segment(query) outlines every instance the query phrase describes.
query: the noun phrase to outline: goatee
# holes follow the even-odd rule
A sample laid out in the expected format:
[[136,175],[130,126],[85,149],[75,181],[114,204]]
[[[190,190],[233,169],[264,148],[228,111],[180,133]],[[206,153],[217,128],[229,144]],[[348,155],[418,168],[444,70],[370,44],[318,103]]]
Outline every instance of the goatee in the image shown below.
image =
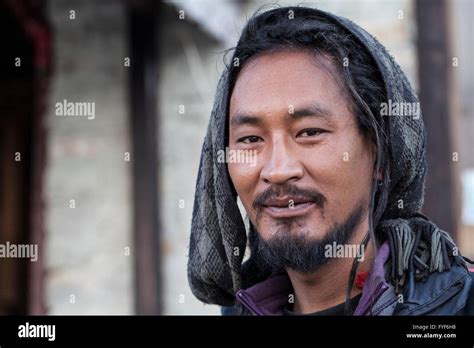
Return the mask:
[[288,268],[301,273],[313,273],[330,260],[325,255],[325,246],[329,244],[345,244],[349,242],[355,230],[360,223],[364,214],[367,210],[364,203],[357,205],[350,215],[341,223],[335,223],[325,234],[323,238],[319,239],[312,238],[310,233],[303,234],[301,233],[295,234],[289,232],[289,224],[293,223],[290,221],[283,223],[288,228],[281,228],[268,240],[263,240],[258,232],[256,234],[256,246],[253,250],[258,253],[259,258],[265,261],[272,269],[275,274]]

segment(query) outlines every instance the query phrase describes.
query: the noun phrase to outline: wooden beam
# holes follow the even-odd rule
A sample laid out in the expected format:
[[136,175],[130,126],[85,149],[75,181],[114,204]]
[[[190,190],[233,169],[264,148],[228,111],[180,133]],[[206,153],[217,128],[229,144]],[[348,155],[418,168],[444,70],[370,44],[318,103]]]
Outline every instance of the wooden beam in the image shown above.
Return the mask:
[[420,101],[427,133],[427,154],[428,170],[426,182],[425,201],[423,212],[437,223],[439,227],[456,237],[459,217],[459,203],[456,194],[456,189],[453,160],[452,133],[449,99],[450,90],[449,75],[449,70],[451,66],[451,61],[449,54],[447,7],[446,1],[442,0],[431,1],[427,0],[416,0],[416,16],[418,32],[417,49],[419,71]]
[[158,158],[156,100],[157,96],[157,74],[158,68],[156,52],[157,29],[156,12],[157,6],[154,0],[135,0],[128,3],[130,64],[129,92],[130,98],[130,115],[133,150],[131,156],[133,168],[134,237],[136,308],[136,313],[148,315],[162,313],[160,279],[159,218],[158,187]]
[[[43,181],[46,142],[44,128],[44,118],[51,59],[51,53],[49,24],[45,16],[47,6],[45,0],[20,2],[9,0],[0,2],[0,26],[3,32],[9,32],[5,41],[6,53],[0,57],[1,70],[0,75],[0,115],[0,206],[0,243],[31,244],[37,246],[37,259],[34,263],[24,259],[15,258],[0,260],[0,314],[45,314],[44,297],[44,264]],[[19,65],[13,65],[18,60]]]

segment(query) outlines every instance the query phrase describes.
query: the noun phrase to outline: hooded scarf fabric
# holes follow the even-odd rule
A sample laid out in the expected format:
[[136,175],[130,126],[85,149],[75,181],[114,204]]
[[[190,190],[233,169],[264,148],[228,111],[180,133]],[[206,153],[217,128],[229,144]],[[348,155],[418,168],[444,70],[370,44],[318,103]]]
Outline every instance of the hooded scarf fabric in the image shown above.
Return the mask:
[[[218,160],[218,151],[225,151],[228,116],[228,102],[231,91],[229,87],[229,67],[223,71],[218,85],[213,108],[202,149],[195,195],[189,250],[188,269],[188,280],[193,293],[202,302],[227,306],[233,305],[237,291],[272,276],[270,268],[255,261],[255,255],[251,254],[249,260],[242,264],[244,254],[247,244],[247,231],[237,203],[236,193],[227,170],[227,164]],[[384,181],[383,189],[388,191],[388,199],[382,217],[374,227],[377,235],[385,237],[379,244],[387,240],[390,250],[390,273],[388,277],[397,290],[402,289],[406,273],[415,270],[418,279],[426,278],[432,272],[449,270],[453,262],[464,264],[462,257],[453,252],[455,245],[449,235],[419,213],[423,203],[425,168],[425,131],[421,112],[417,117],[403,116],[383,116],[381,128],[385,130],[389,151],[386,161],[390,161],[390,177]],[[313,11],[315,15],[343,28],[369,52],[381,73],[388,103],[418,103],[418,99],[405,75],[386,49],[372,36],[350,20],[315,9],[295,7],[272,10],[288,12],[291,8],[297,16],[299,10]],[[250,230],[249,238],[251,244],[252,234]],[[308,21],[307,25],[311,26],[312,22]]]

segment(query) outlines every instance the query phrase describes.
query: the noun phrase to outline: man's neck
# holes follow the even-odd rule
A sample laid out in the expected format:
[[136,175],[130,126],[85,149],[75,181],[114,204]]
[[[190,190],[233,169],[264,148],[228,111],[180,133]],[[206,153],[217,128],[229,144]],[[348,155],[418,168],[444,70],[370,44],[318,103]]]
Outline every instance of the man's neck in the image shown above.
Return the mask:
[[[348,282],[351,269],[354,258],[346,257],[335,257],[316,271],[310,274],[299,273],[290,269],[286,269],[294,290],[295,300],[293,310],[295,313],[304,314],[317,312],[334,306],[344,302],[346,298]],[[369,242],[364,251],[364,258],[360,263],[357,272],[370,271],[372,260],[372,249]],[[361,293],[361,289],[354,285],[351,294],[351,298]],[[363,237],[357,236],[353,239],[355,244],[360,244]]]

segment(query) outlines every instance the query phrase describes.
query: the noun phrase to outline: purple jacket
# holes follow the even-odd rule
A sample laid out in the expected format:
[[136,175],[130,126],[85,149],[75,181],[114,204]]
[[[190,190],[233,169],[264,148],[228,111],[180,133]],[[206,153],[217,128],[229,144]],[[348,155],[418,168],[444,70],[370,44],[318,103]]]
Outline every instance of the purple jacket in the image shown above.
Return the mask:
[[[362,291],[362,296],[356,309],[353,315],[391,315],[397,302],[397,297],[392,286],[387,283],[385,279],[384,265],[389,257],[389,247],[387,242],[380,247],[373,264]],[[237,300],[245,306],[249,311],[255,315],[283,315],[284,309],[288,302],[288,296],[292,291],[292,285],[287,275],[285,274],[270,278],[247,289],[242,289],[237,292]]]

